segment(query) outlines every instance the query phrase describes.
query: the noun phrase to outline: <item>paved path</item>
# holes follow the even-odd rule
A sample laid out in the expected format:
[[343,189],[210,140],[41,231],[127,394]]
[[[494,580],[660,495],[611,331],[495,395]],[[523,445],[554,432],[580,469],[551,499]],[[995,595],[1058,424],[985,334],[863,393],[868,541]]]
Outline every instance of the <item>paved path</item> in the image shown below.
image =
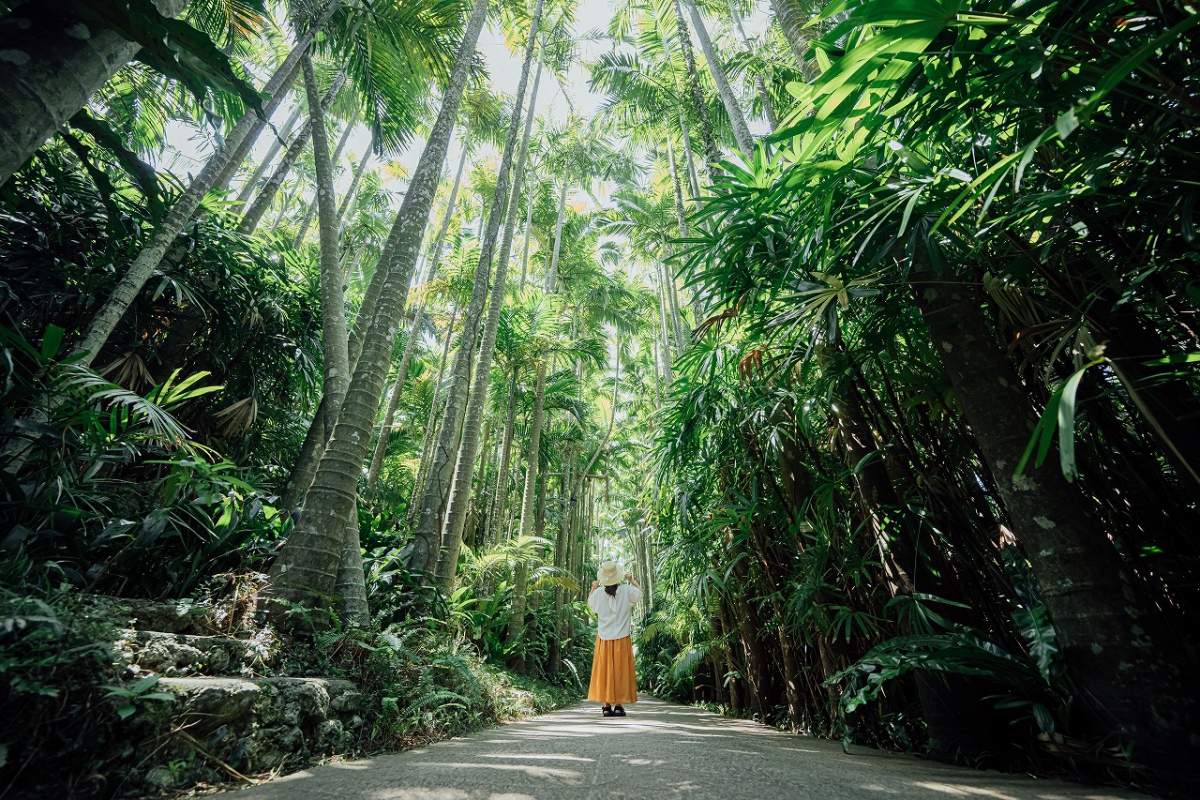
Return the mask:
[[583,705],[406,752],[367,760],[321,766],[242,791],[239,800],[353,798],[378,800],[595,800],[599,798],[688,798],[692,800],[842,800],[846,798],[876,798],[880,800],[983,798],[990,800],[1113,800],[1146,797],[1137,794],[953,767],[876,751],[850,756],[843,754],[840,744],[784,733],[747,721],[729,719],[680,705],[647,699],[630,707],[629,717],[604,719],[593,704]]

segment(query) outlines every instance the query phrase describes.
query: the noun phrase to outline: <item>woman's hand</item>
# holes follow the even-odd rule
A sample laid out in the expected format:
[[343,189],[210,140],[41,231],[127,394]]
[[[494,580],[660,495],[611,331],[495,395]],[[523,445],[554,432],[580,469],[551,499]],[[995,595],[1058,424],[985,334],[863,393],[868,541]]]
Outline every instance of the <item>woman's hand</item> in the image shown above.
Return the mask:
[[631,573],[625,573],[624,578],[625,581],[632,583],[633,579],[633,577]]
[[594,580],[591,587],[591,591],[595,591],[599,586],[599,582],[598,580]]

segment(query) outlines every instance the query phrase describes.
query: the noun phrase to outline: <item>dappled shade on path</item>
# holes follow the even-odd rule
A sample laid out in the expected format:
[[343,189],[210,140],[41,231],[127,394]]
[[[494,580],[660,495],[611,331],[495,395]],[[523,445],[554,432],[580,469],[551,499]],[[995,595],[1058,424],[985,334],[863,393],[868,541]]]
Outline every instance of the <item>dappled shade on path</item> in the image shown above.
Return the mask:
[[580,706],[396,755],[319,767],[238,793],[242,800],[277,798],[304,800],[333,797],[378,800],[555,800],[559,798],[668,798],[672,797],[770,800],[774,798],[878,798],[884,800],[969,797],[997,800],[1104,800],[1143,797],[1132,793],[953,767],[875,751],[846,756],[838,743],[782,733],[748,721],[730,719],[676,704],[647,700],[630,707],[627,718],[603,719],[594,705]]

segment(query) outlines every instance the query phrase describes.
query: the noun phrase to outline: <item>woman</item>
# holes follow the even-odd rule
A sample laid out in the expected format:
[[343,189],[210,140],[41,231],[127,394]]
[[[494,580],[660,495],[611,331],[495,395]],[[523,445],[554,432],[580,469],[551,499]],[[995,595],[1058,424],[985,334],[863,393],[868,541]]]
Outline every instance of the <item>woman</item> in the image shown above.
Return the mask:
[[627,716],[623,704],[637,702],[634,658],[630,634],[633,606],[642,600],[643,592],[618,562],[606,561],[600,567],[588,599],[588,605],[598,617],[598,627],[588,700],[603,703],[602,712],[604,717]]

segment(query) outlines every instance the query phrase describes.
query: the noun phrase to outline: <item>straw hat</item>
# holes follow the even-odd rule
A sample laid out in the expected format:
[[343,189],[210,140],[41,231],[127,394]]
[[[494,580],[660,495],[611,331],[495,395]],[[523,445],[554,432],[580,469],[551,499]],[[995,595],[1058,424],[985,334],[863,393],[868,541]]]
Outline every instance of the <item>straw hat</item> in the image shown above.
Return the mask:
[[607,561],[600,564],[597,576],[597,580],[601,586],[608,586],[620,583],[623,579],[625,572],[623,567],[620,563],[613,561]]

